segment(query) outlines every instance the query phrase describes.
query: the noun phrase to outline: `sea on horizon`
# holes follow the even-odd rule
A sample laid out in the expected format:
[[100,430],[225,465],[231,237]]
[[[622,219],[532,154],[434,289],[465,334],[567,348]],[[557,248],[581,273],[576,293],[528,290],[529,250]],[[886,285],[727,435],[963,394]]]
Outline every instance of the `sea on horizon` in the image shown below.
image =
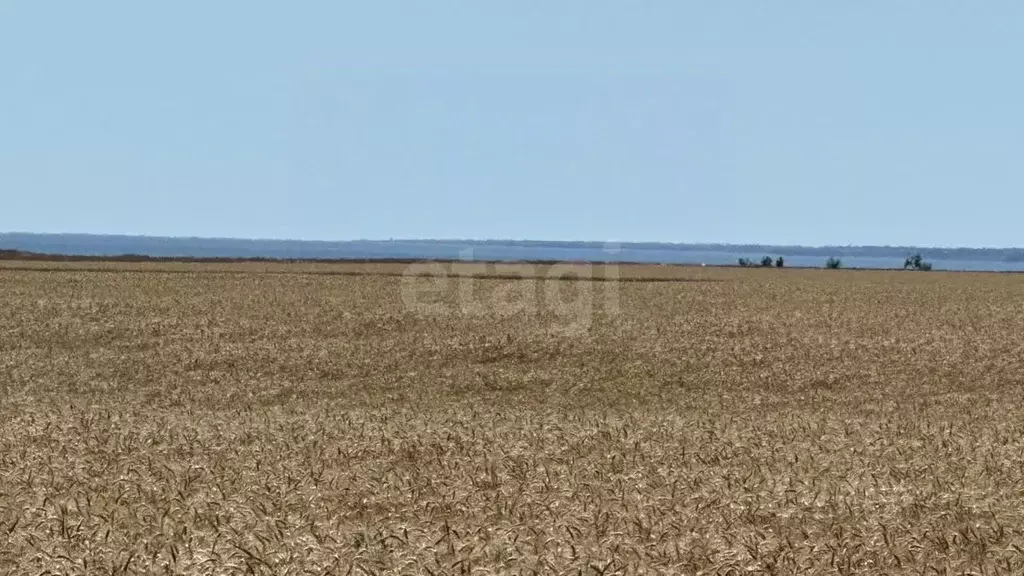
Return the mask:
[[[453,240],[323,241],[224,239],[65,234],[0,233],[0,250],[15,250],[40,253],[91,256],[119,256],[129,254],[155,257],[317,259],[429,259],[488,261],[565,261],[620,262],[705,265],[736,265],[741,257],[759,263],[764,256],[784,257],[786,265],[792,267],[822,267],[829,256],[841,258],[844,268],[902,268],[907,254],[907,248],[835,248],[723,246],[638,243],[605,244],[590,242],[457,241]],[[948,257],[949,249],[918,249],[937,270],[980,271],[1024,271],[1024,262],[1006,255],[1006,250],[965,249],[953,251],[955,257]]]

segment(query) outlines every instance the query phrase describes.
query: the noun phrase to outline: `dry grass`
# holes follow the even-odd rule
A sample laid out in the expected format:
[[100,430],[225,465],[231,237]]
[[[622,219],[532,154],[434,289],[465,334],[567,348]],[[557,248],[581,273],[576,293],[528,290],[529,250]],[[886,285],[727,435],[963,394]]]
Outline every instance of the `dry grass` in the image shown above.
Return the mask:
[[[105,264],[109,271],[74,271],[81,263],[0,268],[0,393],[0,573],[137,574],[529,574],[1017,574],[1024,573],[1024,355],[1024,277],[992,275],[627,267],[622,277],[682,277],[706,282],[562,282],[562,301],[572,303],[590,290],[594,308],[587,329],[565,330],[584,316],[545,306],[548,281],[475,279],[475,309],[462,310],[457,281],[440,297],[442,312],[418,312],[406,305],[400,277],[335,273],[395,273],[385,265],[346,266]],[[534,289],[536,308],[517,311],[489,304],[497,294]],[[618,315],[608,311],[609,286],[617,289]]]

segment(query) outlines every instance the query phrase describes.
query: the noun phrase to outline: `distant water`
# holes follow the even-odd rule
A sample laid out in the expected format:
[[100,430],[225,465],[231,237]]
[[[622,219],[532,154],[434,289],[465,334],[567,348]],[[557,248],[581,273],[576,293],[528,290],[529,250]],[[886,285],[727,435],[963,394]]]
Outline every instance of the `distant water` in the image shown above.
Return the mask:
[[644,243],[607,244],[592,242],[490,241],[447,241],[441,240],[391,241],[344,241],[334,242],[279,240],[181,238],[100,235],[0,233],[0,249],[62,254],[109,256],[132,254],[159,257],[202,257],[308,259],[421,259],[603,261],[688,264],[735,265],[740,257],[759,262],[765,256],[783,256],[788,267],[822,267],[829,256],[839,257],[847,268],[902,268],[906,255],[920,251],[935,269],[983,271],[1024,271],[1024,251],[1017,249],[937,249],[902,247],[834,247],[695,245]]

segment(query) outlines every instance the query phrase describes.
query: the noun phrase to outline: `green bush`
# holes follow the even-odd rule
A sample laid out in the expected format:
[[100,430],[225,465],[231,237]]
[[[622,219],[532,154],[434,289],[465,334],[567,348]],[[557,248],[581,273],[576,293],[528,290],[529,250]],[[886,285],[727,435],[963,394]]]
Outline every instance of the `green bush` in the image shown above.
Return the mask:
[[904,270],[908,269],[924,271],[930,271],[932,268],[932,264],[923,260],[922,254],[918,253],[908,257],[905,261]]
[[777,258],[775,262],[775,266],[778,268],[783,268],[784,266],[784,258],[780,256],[780,257]]
[[834,257],[830,257],[826,262],[825,267],[828,269],[838,269],[842,267],[842,263],[840,259]]
[[765,256],[762,260],[761,263],[762,267],[772,267],[773,263],[773,259],[769,256]]

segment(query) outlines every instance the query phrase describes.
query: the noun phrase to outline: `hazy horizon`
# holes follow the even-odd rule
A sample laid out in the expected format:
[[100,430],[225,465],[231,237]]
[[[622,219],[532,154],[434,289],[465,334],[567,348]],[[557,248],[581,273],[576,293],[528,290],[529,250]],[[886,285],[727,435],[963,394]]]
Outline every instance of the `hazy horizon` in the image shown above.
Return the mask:
[[850,249],[862,248],[940,250],[1007,251],[1024,251],[1024,246],[942,246],[879,244],[816,245],[812,244],[776,244],[760,242],[702,242],[692,241],[673,242],[642,240],[606,240],[578,239],[570,240],[535,238],[421,238],[410,237],[313,239],[293,238],[217,236],[169,236],[145,234],[103,234],[76,232],[51,232],[0,231],[0,250],[5,248],[1,241],[6,237],[15,236],[121,238],[148,239],[256,242],[305,243],[385,243],[389,242],[424,243],[517,243],[594,245],[598,244],[617,245],[648,245],[688,247],[718,246],[725,247],[749,247],[815,249],[843,248]]

